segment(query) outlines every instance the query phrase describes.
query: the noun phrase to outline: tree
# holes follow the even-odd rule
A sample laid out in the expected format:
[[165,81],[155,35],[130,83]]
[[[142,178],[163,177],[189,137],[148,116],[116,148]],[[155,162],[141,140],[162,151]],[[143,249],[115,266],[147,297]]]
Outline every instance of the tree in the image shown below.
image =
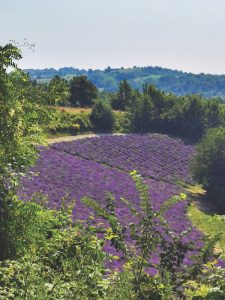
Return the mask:
[[[188,138],[192,140],[199,140],[204,132],[204,127],[205,129],[206,123],[205,126],[203,121],[204,113],[204,104],[207,100],[203,98],[199,95],[187,95],[179,97],[174,96],[174,102],[169,102],[172,106],[165,109],[163,114],[167,122],[167,126],[172,133],[179,134]],[[165,100],[164,104],[168,103]],[[164,98],[166,99],[169,97],[167,96]]]
[[68,82],[64,79],[57,75],[50,81],[48,88],[49,102],[49,104],[56,105],[67,105],[70,94],[69,90],[69,86]]
[[[21,168],[21,166],[26,166],[30,159],[33,160],[33,151],[36,152],[33,143],[38,141],[40,131],[37,125],[38,119],[35,109],[34,104],[29,96],[29,80],[28,76],[17,69],[16,63],[14,61],[22,58],[20,50],[11,44],[7,44],[6,46],[0,48],[0,115],[5,117],[0,117],[0,167],[4,166],[10,163],[17,170]],[[8,74],[7,69],[10,67],[18,70],[14,74]],[[12,163],[16,160],[16,164]]]
[[152,117],[153,117],[153,106],[151,98],[149,96],[143,95],[141,115],[141,125],[140,127],[142,131],[146,131],[148,132],[150,130]]
[[145,84],[143,87],[143,93],[151,97],[152,102],[154,107],[154,117],[155,119],[159,119],[161,115],[164,105],[164,93],[158,89],[152,84],[148,85],[149,84]]
[[124,80],[120,82],[118,91],[112,99],[112,107],[115,109],[122,110],[126,110],[130,105],[132,101],[132,89],[127,80]]
[[[21,51],[11,43],[4,46],[0,46],[0,135],[0,250],[0,260],[6,258],[15,257],[17,238],[20,233],[20,226],[16,226],[16,189],[18,185],[21,174],[35,161],[37,150],[35,143],[40,142],[39,118],[38,111],[40,108],[40,102],[38,106],[30,97],[30,82],[28,76],[18,69],[15,61],[22,58]],[[7,73],[9,68],[16,70],[11,74]]]
[[94,105],[91,112],[90,116],[90,120],[96,130],[105,131],[112,131],[113,127],[115,123],[115,116],[110,105],[108,103],[104,102],[101,100],[97,100]]
[[204,129],[208,129],[214,127],[218,127],[220,123],[220,106],[221,104],[218,98],[214,98],[216,99],[212,99],[209,101],[206,100],[203,105],[204,110],[203,115],[203,121]]
[[209,129],[200,142],[197,147],[197,153],[193,160],[191,164],[191,169],[193,178],[202,184],[206,190],[208,194],[210,201],[215,201],[220,207],[225,212],[225,130],[224,126],[219,128],[215,128]]
[[94,84],[90,81],[88,79],[86,76],[79,76],[77,77],[73,77],[73,78],[70,82],[70,99],[69,99],[72,106],[90,107],[92,104],[93,100],[97,98],[98,94],[98,91]]
[[148,95],[144,94],[140,97],[135,98],[134,104],[131,108],[130,110],[131,128],[133,131],[140,132],[147,132],[150,130],[153,113],[153,105],[151,99]]

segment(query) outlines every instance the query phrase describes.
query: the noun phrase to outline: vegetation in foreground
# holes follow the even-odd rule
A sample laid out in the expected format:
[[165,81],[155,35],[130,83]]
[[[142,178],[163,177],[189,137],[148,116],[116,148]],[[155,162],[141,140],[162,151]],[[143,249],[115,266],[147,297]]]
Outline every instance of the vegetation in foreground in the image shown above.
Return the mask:
[[[22,202],[14,198],[9,213],[9,221],[2,226],[10,232],[10,243],[4,245],[6,252],[11,256],[2,258],[0,264],[0,298],[5,299],[120,299],[195,299],[195,295],[202,299],[223,299],[225,292],[224,270],[216,269],[215,262],[207,262],[213,255],[213,250],[217,237],[205,244],[195,257],[193,265],[185,265],[184,260],[187,253],[193,247],[192,243],[183,244],[182,239],[189,233],[188,229],[174,236],[163,216],[167,209],[176,203],[185,199],[185,195],[181,194],[180,197],[173,197],[161,207],[160,211],[155,213],[152,208],[147,189],[138,175],[134,171],[132,175],[140,194],[142,210],[137,211],[126,199],[121,199],[127,206],[136,220],[135,223],[131,222],[126,226],[122,226],[115,216],[114,200],[110,195],[106,208],[102,207],[96,202],[88,198],[83,199],[84,203],[94,209],[99,216],[108,222],[109,227],[102,227],[102,222],[96,225],[82,225],[71,221],[71,214],[74,203],[67,204],[57,211],[47,209],[33,202]],[[124,256],[124,271],[118,272],[105,268],[110,261],[117,260],[118,257],[107,254],[104,248],[105,243],[109,243]],[[136,250],[126,243],[127,233],[131,236],[136,246]],[[152,261],[152,255],[157,249],[159,257],[159,263]],[[153,266],[157,272],[154,276],[149,272]],[[101,233],[102,238],[97,238],[97,233]],[[42,194],[39,199],[44,201]],[[13,254],[10,249],[14,249]]]

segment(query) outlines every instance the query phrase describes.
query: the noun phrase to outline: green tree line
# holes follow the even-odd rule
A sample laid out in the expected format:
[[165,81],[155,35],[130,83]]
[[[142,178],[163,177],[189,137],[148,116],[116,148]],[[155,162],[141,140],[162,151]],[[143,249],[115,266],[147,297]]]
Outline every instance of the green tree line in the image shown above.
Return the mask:
[[41,82],[50,80],[57,75],[68,80],[75,76],[87,76],[90,81],[99,89],[103,89],[108,92],[114,92],[118,89],[120,81],[127,80],[132,87],[141,91],[143,84],[154,84],[160,89],[166,92],[173,93],[177,95],[193,94],[198,93],[205,97],[213,97],[218,96],[224,98],[225,96],[225,75],[197,74],[188,73],[176,70],[172,70],[159,67],[139,67],[135,66],[131,68],[112,68],[108,67],[104,70],[93,70],[91,69],[87,70],[69,67],[65,67],[58,70],[52,68],[39,70],[29,69],[24,71],[29,73],[31,79],[35,79]]

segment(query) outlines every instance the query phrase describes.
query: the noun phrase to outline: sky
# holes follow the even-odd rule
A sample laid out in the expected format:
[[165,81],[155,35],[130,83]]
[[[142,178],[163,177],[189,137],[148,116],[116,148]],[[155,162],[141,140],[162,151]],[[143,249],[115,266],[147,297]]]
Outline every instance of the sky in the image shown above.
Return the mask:
[[67,66],[89,69],[103,69],[107,67],[157,66],[197,73],[225,74],[225,40],[224,36],[225,24],[225,0],[0,0],[0,46],[13,40],[22,45],[25,38],[30,44],[35,43],[34,52],[27,47],[20,46],[23,51],[23,58],[19,63],[20,68],[58,68]]

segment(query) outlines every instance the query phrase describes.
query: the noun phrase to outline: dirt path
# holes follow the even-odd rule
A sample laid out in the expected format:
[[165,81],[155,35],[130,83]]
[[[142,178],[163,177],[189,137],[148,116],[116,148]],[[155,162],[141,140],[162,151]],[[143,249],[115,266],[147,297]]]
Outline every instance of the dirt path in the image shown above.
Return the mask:
[[97,137],[109,135],[124,135],[123,133],[119,133],[109,134],[101,133],[103,134],[84,134],[73,136],[63,136],[59,137],[51,138],[47,140],[48,144],[58,143],[63,142],[67,142],[76,140],[81,139],[93,137]]

